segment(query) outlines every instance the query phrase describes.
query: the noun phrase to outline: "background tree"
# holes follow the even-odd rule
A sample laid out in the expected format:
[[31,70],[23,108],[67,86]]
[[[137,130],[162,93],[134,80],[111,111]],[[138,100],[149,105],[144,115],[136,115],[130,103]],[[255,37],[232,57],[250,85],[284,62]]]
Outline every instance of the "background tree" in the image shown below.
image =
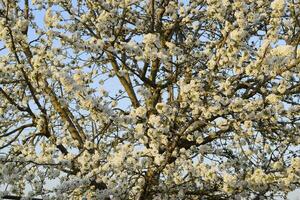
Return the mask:
[[300,36],[300,0],[195,0],[191,1],[161,0],[0,0],[0,36],[1,40],[0,71],[0,134],[1,148],[0,183],[3,196],[8,195],[60,199],[78,199],[85,196],[89,199],[232,199],[244,197],[248,199],[273,199],[277,195],[284,195],[299,186],[300,166],[299,152],[300,84],[299,48]]

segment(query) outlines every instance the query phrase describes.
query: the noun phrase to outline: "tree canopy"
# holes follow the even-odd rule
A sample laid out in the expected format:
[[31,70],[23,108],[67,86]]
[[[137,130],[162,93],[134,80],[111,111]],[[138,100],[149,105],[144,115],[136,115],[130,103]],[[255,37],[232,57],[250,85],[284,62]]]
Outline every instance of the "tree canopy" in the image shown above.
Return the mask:
[[273,199],[277,196],[285,196],[300,185],[300,64],[300,0],[71,0],[0,0],[0,192],[0,196],[8,198],[34,197],[44,199],[131,199],[146,200],[158,199]]

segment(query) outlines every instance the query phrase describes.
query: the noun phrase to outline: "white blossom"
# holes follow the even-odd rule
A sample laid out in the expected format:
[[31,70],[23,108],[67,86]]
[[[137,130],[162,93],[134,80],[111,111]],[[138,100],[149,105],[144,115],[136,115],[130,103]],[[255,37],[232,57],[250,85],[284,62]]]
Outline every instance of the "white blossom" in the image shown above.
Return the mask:
[[283,9],[285,4],[285,0],[274,0],[271,4],[271,8],[274,10],[282,10]]

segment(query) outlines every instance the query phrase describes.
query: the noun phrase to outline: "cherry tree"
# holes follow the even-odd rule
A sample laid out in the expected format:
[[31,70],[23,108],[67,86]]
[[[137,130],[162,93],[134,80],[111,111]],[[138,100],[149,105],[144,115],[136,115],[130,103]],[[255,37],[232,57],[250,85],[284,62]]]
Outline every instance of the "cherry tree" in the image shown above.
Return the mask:
[[300,0],[96,0],[0,0],[0,153],[0,194],[3,198],[70,199],[235,199],[273,199],[277,196],[284,196],[299,186],[300,178],[300,128]]

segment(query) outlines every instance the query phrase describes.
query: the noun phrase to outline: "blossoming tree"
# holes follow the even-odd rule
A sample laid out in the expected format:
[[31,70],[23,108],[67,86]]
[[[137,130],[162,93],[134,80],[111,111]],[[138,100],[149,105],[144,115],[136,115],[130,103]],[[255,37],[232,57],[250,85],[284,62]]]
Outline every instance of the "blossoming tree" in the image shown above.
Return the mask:
[[32,197],[46,199],[142,199],[272,199],[276,196],[284,196],[299,186],[300,168],[299,148],[300,138],[300,4],[298,0],[74,0],[0,0],[0,7],[0,153],[0,196],[8,198]]

